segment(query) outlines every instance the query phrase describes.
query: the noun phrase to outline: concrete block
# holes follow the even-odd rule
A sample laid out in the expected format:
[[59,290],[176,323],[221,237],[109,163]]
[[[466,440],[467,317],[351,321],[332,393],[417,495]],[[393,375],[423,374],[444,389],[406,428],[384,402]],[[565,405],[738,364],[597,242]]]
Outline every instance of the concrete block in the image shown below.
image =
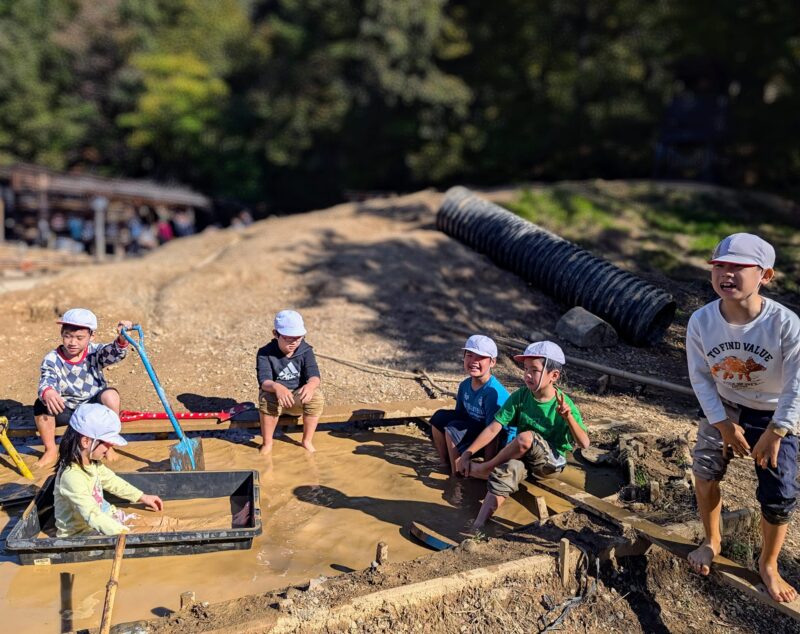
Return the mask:
[[600,318],[581,307],[574,307],[564,314],[556,324],[556,332],[558,336],[576,346],[586,348],[615,346],[618,342],[618,335],[612,326]]

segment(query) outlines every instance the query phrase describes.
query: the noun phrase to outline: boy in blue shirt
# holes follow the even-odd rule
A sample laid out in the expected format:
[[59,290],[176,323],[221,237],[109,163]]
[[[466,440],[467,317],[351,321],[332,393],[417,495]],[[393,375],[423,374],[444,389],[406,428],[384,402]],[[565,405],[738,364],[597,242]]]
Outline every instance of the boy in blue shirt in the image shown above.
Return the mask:
[[[462,475],[487,479],[487,494],[472,529],[480,529],[510,495],[516,492],[529,473],[538,478],[548,477],[560,473],[566,465],[566,455],[576,444],[585,450],[590,443],[586,427],[577,408],[570,398],[555,386],[565,361],[564,353],[557,344],[549,341],[531,343],[521,355],[515,355],[514,360],[523,363],[525,386],[514,392],[496,414],[493,422],[484,430],[458,459],[457,468]],[[517,427],[519,435],[493,458],[477,464],[471,461],[473,454],[491,442],[508,425]]]
[[[508,397],[508,392],[492,374],[492,368],[496,365],[497,347],[491,338],[481,335],[473,335],[465,342],[463,360],[464,370],[470,376],[459,385],[455,410],[438,410],[430,419],[433,441],[440,458],[440,468],[450,468],[452,474],[456,475],[456,461],[461,454],[493,420],[496,412]],[[496,453],[496,443],[490,443],[483,452],[488,459]]]

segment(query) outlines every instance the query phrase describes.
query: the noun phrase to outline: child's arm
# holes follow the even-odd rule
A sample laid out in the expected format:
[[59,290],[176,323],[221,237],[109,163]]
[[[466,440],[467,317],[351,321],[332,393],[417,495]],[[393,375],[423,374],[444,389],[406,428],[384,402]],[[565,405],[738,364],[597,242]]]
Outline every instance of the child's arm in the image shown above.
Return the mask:
[[590,440],[587,433],[576,418],[569,404],[565,402],[564,393],[558,388],[556,392],[557,406],[557,413],[567,424],[570,432],[577,445],[583,449],[590,447]]
[[101,464],[98,468],[98,475],[105,491],[131,502],[141,502],[156,512],[163,510],[163,503],[160,497],[153,495],[145,494],[140,490],[122,478],[118,476],[109,468]]
[[310,378],[307,382],[298,388],[298,396],[303,404],[310,401],[321,382],[320,376],[315,376]]
[[762,468],[766,468],[770,465],[776,469],[781,440],[787,434],[797,434],[796,422],[800,417],[800,329],[797,320],[787,324],[781,334],[783,361],[782,369],[783,379],[782,389],[774,415],[768,427],[761,435],[751,451],[755,462]]
[[305,382],[298,388],[298,395],[302,403],[306,403],[310,401],[321,382],[321,377],[316,358],[312,350],[308,349],[304,356],[301,372],[301,377],[305,378]]
[[690,319],[687,327],[686,344],[686,350],[690,381],[698,401],[709,423],[716,427],[720,432],[723,442],[723,456],[727,456],[730,447],[738,456],[745,456],[749,454],[750,448],[749,444],[745,438],[742,427],[735,421],[729,419],[706,361],[700,333],[699,320],[693,315]]
[[494,419],[491,424],[482,430],[478,436],[468,448],[456,461],[456,470],[467,478],[469,475],[469,468],[471,459],[474,454],[482,449],[492,441],[499,433],[503,428],[502,424]]
[[129,329],[133,328],[133,322],[124,320],[119,322],[117,326],[118,336],[113,342],[104,345],[99,352],[97,357],[99,366],[103,368],[120,361],[127,356],[128,348],[128,342],[122,334],[122,328]]
[[38,394],[41,401],[47,406],[48,410],[52,415],[56,415],[60,413],[64,410],[65,405],[58,389],[59,383],[59,378],[56,368],[54,356],[52,353],[45,356],[42,362],[40,373],[40,380],[38,388]]
[[71,469],[64,472],[60,478],[59,485],[61,495],[67,500],[90,527],[105,535],[115,535],[128,531],[128,528],[111,516],[103,512],[101,507],[91,494],[90,489],[87,485],[86,475],[75,469]]
[[256,368],[259,387],[262,391],[274,393],[281,407],[288,408],[294,404],[294,397],[291,391],[287,388],[274,380],[274,373],[270,362],[269,355],[265,353],[266,347],[261,349],[257,355],[257,361]]

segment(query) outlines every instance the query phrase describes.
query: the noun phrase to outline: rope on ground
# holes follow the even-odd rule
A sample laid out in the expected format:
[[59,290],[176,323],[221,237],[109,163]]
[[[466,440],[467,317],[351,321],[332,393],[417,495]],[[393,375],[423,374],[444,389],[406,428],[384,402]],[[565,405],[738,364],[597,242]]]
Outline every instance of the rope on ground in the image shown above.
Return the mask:
[[463,379],[456,379],[438,376],[433,377],[424,370],[413,372],[409,372],[365,363],[328,355],[315,351],[316,356],[342,364],[366,371],[393,377],[421,381],[426,381],[436,390],[443,394],[452,396],[456,396],[455,392],[446,389],[437,384],[436,381],[455,383],[460,383]]
[[[540,617],[540,625],[545,626],[538,632],[541,634],[561,629],[561,625],[571,611],[576,607],[584,603],[593,596],[597,589],[597,582],[600,572],[600,563],[599,558],[595,558],[596,574],[590,585],[588,583],[584,592],[580,592],[575,596],[565,601],[558,605],[553,605],[546,614]],[[589,566],[589,556],[586,550],[572,541],[571,545],[576,547],[582,552],[582,561],[581,582],[587,577]],[[561,609],[559,616],[553,621],[547,624],[548,619],[552,613],[556,612]]]

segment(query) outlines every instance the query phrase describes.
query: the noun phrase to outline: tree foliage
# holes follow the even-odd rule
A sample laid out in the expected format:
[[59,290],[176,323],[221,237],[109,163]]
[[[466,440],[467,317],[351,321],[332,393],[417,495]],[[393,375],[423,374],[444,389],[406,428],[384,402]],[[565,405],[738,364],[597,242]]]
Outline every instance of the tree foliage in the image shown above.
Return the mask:
[[516,180],[650,175],[653,163],[653,150],[668,102],[700,76],[699,68],[710,69],[715,90],[728,104],[728,132],[721,141],[719,178],[730,183],[785,189],[794,185],[800,162],[796,113],[800,100],[800,4],[769,0],[708,5],[687,0],[564,0],[552,3],[515,0],[159,0],[0,0],[0,162],[31,161],[58,168],[74,167],[114,175],[148,176],[185,182],[216,196],[301,208],[337,200],[346,189],[402,189],[460,181],[495,183]]

